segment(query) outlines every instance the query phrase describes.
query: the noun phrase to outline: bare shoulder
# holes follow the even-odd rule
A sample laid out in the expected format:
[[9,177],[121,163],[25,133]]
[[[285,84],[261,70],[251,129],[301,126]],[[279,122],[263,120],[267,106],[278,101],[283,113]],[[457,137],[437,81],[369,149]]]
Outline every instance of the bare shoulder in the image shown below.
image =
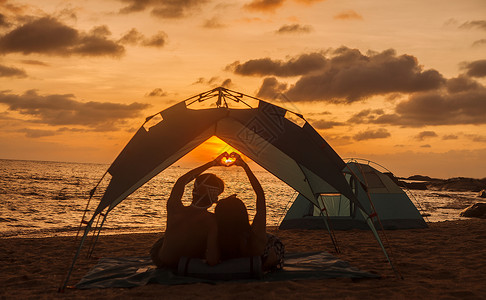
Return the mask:
[[202,223],[200,222],[207,223],[215,223],[216,219],[213,213],[203,210],[195,209],[188,206],[184,206],[171,213],[173,214],[168,214],[168,220],[167,218],[168,223],[178,223],[182,222],[187,224]]

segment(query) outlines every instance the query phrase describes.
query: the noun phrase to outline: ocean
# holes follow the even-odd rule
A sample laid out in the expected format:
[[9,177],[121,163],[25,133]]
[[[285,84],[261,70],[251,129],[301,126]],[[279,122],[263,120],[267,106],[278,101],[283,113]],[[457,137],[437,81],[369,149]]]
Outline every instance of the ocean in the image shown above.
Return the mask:
[[[76,234],[91,191],[96,185],[108,168],[106,164],[30,161],[0,159],[0,237],[35,237],[69,235]],[[159,232],[165,229],[166,212],[165,208],[166,200],[176,179],[190,169],[172,166],[159,174],[118,205],[109,215],[103,227],[103,233],[150,232]],[[459,214],[461,210],[477,201],[476,193],[468,192],[428,191],[408,191],[409,195],[416,206],[423,209],[423,213],[427,214],[426,221],[433,222],[460,219]],[[295,191],[270,173],[263,171],[254,171],[265,191],[267,202],[267,226],[277,226],[297,195]],[[226,187],[222,197],[237,193],[247,206],[251,218],[255,212],[254,193],[242,168],[213,168],[209,170],[224,179]],[[91,201],[86,219],[90,218],[99,201],[100,192]],[[184,205],[189,205],[192,187],[187,185],[184,198]],[[104,180],[97,191],[102,191],[108,180]]]

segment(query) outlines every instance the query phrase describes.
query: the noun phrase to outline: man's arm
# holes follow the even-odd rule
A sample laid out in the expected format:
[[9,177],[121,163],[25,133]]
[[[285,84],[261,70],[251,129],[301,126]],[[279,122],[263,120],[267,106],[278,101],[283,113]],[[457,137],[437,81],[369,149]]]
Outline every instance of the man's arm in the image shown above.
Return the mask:
[[167,202],[167,212],[177,210],[183,207],[182,201],[181,200],[184,193],[185,186],[206,170],[214,166],[221,166],[221,159],[229,154],[225,152],[220,154],[216,159],[194,169],[181,176],[175,183]]

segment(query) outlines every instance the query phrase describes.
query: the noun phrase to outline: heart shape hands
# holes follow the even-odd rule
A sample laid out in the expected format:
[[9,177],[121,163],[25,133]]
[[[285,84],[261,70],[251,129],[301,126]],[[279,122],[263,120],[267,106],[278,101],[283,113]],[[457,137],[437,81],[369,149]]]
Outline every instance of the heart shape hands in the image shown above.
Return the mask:
[[223,156],[221,160],[222,165],[229,167],[233,165],[236,161],[236,157],[232,156],[233,153],[232,153],[229,155]]
[[240,155],[234,152],[232,152],[232,153],[228,155],[227,152],[221,159],[221,164],[224,166],[229,167],[233,165],[237,162],[238,159],[241,159]]

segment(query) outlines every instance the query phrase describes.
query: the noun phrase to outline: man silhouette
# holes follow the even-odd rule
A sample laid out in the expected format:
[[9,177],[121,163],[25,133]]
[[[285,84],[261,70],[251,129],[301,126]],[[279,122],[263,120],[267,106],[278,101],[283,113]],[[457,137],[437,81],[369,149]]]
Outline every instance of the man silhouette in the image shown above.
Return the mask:
[[[175,183],[167,202],[167,224],[164,237],[158,240],[152,248],[150,253],[153,261],[157,267],[164,267],[177,268],[180,257],[185,257],[206,259],[206,262],[211,265],[217,264],[220,258],[217,237],[218,230],[216,220],[214,214],[206,210],[218,201],[218,196],[224,191],[224,182],[214,174],[208,173],[202,174],[205,170],[215,166],[224,166],[222,159],[229,156],[225,151],[212,161],[190,171],[179,178]],[[185,185],[195,179],[192,195],[192,202],[190,206],[184,206],[181,200],[184,193]]]

